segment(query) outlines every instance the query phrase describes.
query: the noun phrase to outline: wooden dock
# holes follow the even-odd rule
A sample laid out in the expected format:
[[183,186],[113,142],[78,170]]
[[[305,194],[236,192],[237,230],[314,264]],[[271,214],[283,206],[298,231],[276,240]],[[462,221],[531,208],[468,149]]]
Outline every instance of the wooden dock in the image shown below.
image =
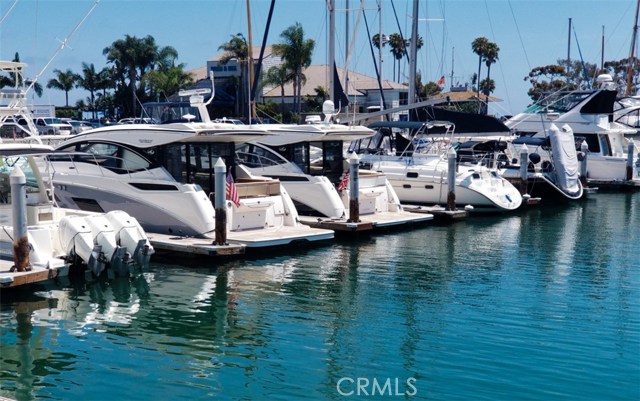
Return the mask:
[[55,265],[47,267],[37,266],[32,266],[32,270],[23,272],[11,272],[10,270],[13,265],[12,261],[1,260],[0,263],[0,288],[9,288],[36,283],[43,282],[68,275],[69,265],[62,260]]
[[170,235],[154,233],[147,233],[147,237],[156,251],[165,251],[175,253],[179,253],[209,256],[217,256],[236,255],[243,254],[246,247],[242,244],[215,245],[212,239],[174,236]]
[[414,213],[427,214],[433,214],[433,219],[437,222],[453,222],[458,221],[464,219],[468,217],[468,210],[447,210],[441,206],[432,206],[410,205],[403,205],[404,210]]
[[345,218],[337,219],[325,218],[309,216],[300,216],[299,218],[302,223],[311,227],[328,229],[333,230],[337,233],[352,232],[369,232],[381,228],[387,228],[391,227],[425,223],[434,219],[434,216],[426,213],[422,215],[407,212],[403,213],[387,212],[389,213],[378,213],[363,215],[359,215],[360,222],[352,222]]

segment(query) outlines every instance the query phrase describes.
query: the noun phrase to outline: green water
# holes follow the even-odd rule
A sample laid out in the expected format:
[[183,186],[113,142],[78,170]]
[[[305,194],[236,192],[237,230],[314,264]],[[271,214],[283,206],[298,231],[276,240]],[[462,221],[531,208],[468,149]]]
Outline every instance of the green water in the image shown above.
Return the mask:
[[640,400],[640,193],[630,194],[598,194],[588,201],[560,207],[541,207],[511,215],[475,217],[449,226],[433,226],[374,237],[276,253],[266,257],[227,261],[153,262],[148,270],[130,278],[88,282],[78,277],[44,287],[33,287],[31,294],[2,294],[0,313],[0,394],[20,400],[328,400],[371,399],[461,400]]

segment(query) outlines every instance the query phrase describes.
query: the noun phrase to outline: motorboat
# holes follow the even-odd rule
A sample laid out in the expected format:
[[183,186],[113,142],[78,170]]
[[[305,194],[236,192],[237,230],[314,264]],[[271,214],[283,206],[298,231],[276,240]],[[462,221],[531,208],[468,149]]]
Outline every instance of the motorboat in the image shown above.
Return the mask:
[[[0,232],[0,259],[7,261],[14,259],[13,267],[19,274],[23,271],[68,272],[68,267],[83,265],[98,277],[107,267],[113,274],[127,274],[134,261],[144,268],[154,251],[144,231],[133,217],[119,210],[108,213],[91,213],[61,208],[52,201],[53,190],[47,183],[44,157],[53,151],[52,147],[41,144],[26,103],[26,93],[21,75],[26,65],[22,63],[0,61],[0,70],[12,75],[14,86],[0,89],[0,132],[11,133],[10,141],[0,143],[0,223],[4,227]],[[27,240],[28,246],[23,259],[18,262],[15,247],[23,240]],[[14,277],[3,271],[7,276],[2,276],[2,285],[12,286]],[[13,124],[18,119],[24,119],[26,123],[21,131]],[[23,143],[13,142],[14,136],[29,139]]]
[[[517,136],[543,138],[548,137],[551,124],[561,127],[566,124],[570,127],[576,140],[575,147],[587,156],[587,183],[603,188],[611,187],[636,188],[640,189],[640,158],[638,158],[638,147],[630,138],[637,134],[637,120],[633,122],[634,110],[628,110],[629,116],[619,112],[614,118],[614,107],[618,93],[609,75],[604,74],[597,77],[598,85],[597,89],[566,92],[557,92],[545,97],[543,101],[516,115],[504,122]],[[544,160],[551,158],[547,151],[539,153]],[[626,123],[631,122],[635,127]]]
[[[366,168],[384,173],[403,204],[434,205],[447,205],[449,193],[448,188],[448,177],[449,165],[447,153],[452,149],[455,125],[446,121],[430,121],[426,122],[404,121],[391,122],[381,121],[368,125],[377,131],[374,136],[352,142],[348,150],[357,152],[361,158],[361,162]],[[522,197],[519,191],[508,181],[502,177],[497,169],[493,169],[480,163],[460,162],[456,164],[455,183],[455,207],[466,208],[474,212],[487,211],[513,211],[522,205]]]
[[[580,176],[580,164],[579,155],[575,148],[575,141],[571,127],[567,123],[560,128],[552,123],[548,131],[548,136],[544,138],[526,136],[514,139],[508,148],[500,149],[506,157],[497,159],[506,161],[498,163],[502,176],[518,186],[524,186],[521,191],[529,196],[545,200],[576,200],[582,198],[584,194],[584,190]],[[526,163],[525,174],[521,168],[522,162]],[[543,159],[540,155],[548,155]]]
[[[332,101],[326,101],[323,108],[325,116],[324,122],[303,124],[269,124],[261,126],[272,134],[237,146],[236,153],[239,162],[256,174],[276,178],[281,181],[297,207],[303,222],[316,222],[324,219],[333,223],[350,221],[350,211],[351,197],[349,185],[350,163],[345,157],[344,144],[374,135],[374,131],[363,126],[336,124],[331,121],[335,114]],[[371,222],[371,228],[383,227],[430,220],[434,217],[428,214],[420,215],[404,211],[397,194],[384,173],[363,169],[358,169],[358,190],[357,203],[359,220]]]
[[[63,269],[68,272],[68,266],[85,267],[98,277],[106,268],[111,273],[118,275],[128,275],[135,262],[140,267],[146,267],[154,250],[136,219],[121,211],[115,210],[109,213],[91,213],[57,207],[50,197],[51,189],[46,186],[39,167],[42,163],[36,160],[53,151],[50,146],[30,144],[0,144],[0,223],[2,227],[0,234],[0,259],[7,261],[13,260],[16,268],[15,249],[20,231],[15,228],[16,224],[26,224],[29,255],[26,270],[50,270]],[[16,196],[23,197],[12,188],[15,180],[24,182],[26,197],[24,204],[15,202]],[[16,208],[24,209],[21,213]]]
[[237,190],[238,202],[229,199],[225,202],[227,238],[230,243],[242,243],[249,247],[262,247],[295,243],[299,241],[317,241],[333,238],[333,231],[311,228],[299,222],[298,213],[288,193],[278,180],[255,175],[246,167],[235,162],[235,145],[270,135],[263,129],[248,125],[240,125],[211,121],[203,97],[211,91],[200,89],[179,94],[190,98],[189,105],[156,103],[144,110],[144,116],[153,116],[152,123],[113,125],[83,132],[58,145],[56,149],[57,154],[51,157],[56,198],[57,202],[65,207],[104,212],[120,209],[136,217],[146,231],[179,237],[215,238],[215,210],[213,204],[216,178],[214,166],[219,159],[224,161],[229,179]]

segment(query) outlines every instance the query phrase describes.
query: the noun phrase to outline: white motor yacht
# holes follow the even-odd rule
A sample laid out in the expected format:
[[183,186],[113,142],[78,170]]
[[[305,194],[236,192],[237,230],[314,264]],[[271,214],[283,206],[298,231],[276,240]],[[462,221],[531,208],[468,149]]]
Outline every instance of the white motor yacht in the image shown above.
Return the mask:
[[[640,188],[640,158],[638,158],[638,145],[630,142],[630,138],[637,134],[637,128],[625,124],[621,114],[615,117],[619,122],[614,120],[614,107],[618,93],[610,76],[605,74],[598,77],[599,87],[593,90],[554,93],[522,113],[515,115],[504,123],[517,135],[523,137],[548,138],[551,124],[561,127],[566,124],[571,128],[576,141],[575,146],[577,151],[585,151],[587,158],[587,182],[603,188],[614,187]],[[544,151],[539,154],[543,160],[549,160],[551,155]]]
[[[98,277],[107,267],[113,273],[119,275],[129,274],[132,263],[136,262],[140,268],[146,266],[154,250],[137,220],[120,210],[115,210],[109,213],[93,213],[57,207],[50,198],[51,189],[46,186],[38,166],[42,163],[36,159],[52,151],[51,147],[44,145],[20,144],[0,144],[0,223],[3,227],[0,231],[0,259],[7,261],[13,260],[18,232],[14,226],[22,222],[26,223],[29,254],[29,270],[53,270],[75,265],[86,267]],[[23,211],[25,219],[17,215],[14,190],[12,183],[16,180],[24,181],[26,200]]]
[[[377,129],[377,134],[371,137],[353,142],[348,151],[355,151],[360,155],[362,164],[373,171],[384,172],[403,204],[435,205],[447,205],[448,193],[448,162],[447,153],[450,148],[454,130],[453,124],[446,122],[385,122],[381,121],[368,126]],[[473,212],[490,211],[513,211],[522,205],[522,197],[519,191],[508,181],[501,177],[498,171],[478,163],[465,163],[456,164],[455,193],[456,207],[469,209]]]
[[114,125],[83,132],[57,146],[57,155],[52,157],[53,175],[57,201],[62,205],[84,210],[105,211],[121,209],[136,217],[147,232],[201,238],[215,238],[215,211],[213,206],[215,182],[214,165],[219,157],[223,159],[239,195],[239,203],[227,199],[225,206],[227,221],[227,239],[232,243],[241,243],[249,247],[260,247],[289,244],[300,240],[313,241],[333,238],[333,231],[311,228],[300,223],[297,211],[288,193],[277,180],[254,175],[246,167],[235,163],[235,145],[268,135],[266,131],[255,126],[230,124],[211,121],[207,113],[202,89],[197,92],[182,92],[181,96],[190,96],[190,104],[155,104],[154,108],[145,110],[155,123]]
[[[376,132],[363,126],[349,126],[331,123],[333,103],[324,106],[326,119],[324,123],[298,125],[290,124],[270,124],[261,126],[273,135],[263,137],[237,147],[237,156],[241,163],[249,168],[254,173],[279,179],[283,184],[298,208],[304,222],[314,222],[326,219],[333,223],[349,221],[350,191],[345,175],[350,171],[349,161],[344,158],[344,143],[372,136]],[[383,173],[359,168],[358,175],[358,219],[371,223],[373,228],[432,220],[433,216],[429,214],[420,215],[404,211],[397,194]]]

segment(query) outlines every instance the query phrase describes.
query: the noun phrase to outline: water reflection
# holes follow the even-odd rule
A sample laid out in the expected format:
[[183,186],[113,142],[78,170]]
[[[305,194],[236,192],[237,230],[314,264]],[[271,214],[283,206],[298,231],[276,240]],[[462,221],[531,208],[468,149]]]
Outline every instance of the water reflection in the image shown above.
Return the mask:
[[[43,398],[64,400],[85,399],[88,390],[123,399],[205,399],[222,394],[234,399],[342,399],[335,386],[342,377],[397,378],[402,382],[413,376],[421,399],[484,398],[530,394],[540,400],[555,395],[581,400],[587,391],[600,396],[603,390],[582,383],[586,373],[597,383],[615,382],[615,375],[628,379],[638,355],[638,258],[632,246],[640,240],[638,195],[610,198],[605,194],[590,201],[560,208],[543,207],[512,215],[479,217],[448,226],[434,226],[277,255],[223,261],[213,266],[154,262],[146,272],[131,277],[88,281],[79,276],[22,298],[1,298],[0,335],[3,347],[0,357],[1,391],[21,400]],[[607,360],[609,373],[589,366]],[[145,392],[132,394],[131,389],[143,384]]]

